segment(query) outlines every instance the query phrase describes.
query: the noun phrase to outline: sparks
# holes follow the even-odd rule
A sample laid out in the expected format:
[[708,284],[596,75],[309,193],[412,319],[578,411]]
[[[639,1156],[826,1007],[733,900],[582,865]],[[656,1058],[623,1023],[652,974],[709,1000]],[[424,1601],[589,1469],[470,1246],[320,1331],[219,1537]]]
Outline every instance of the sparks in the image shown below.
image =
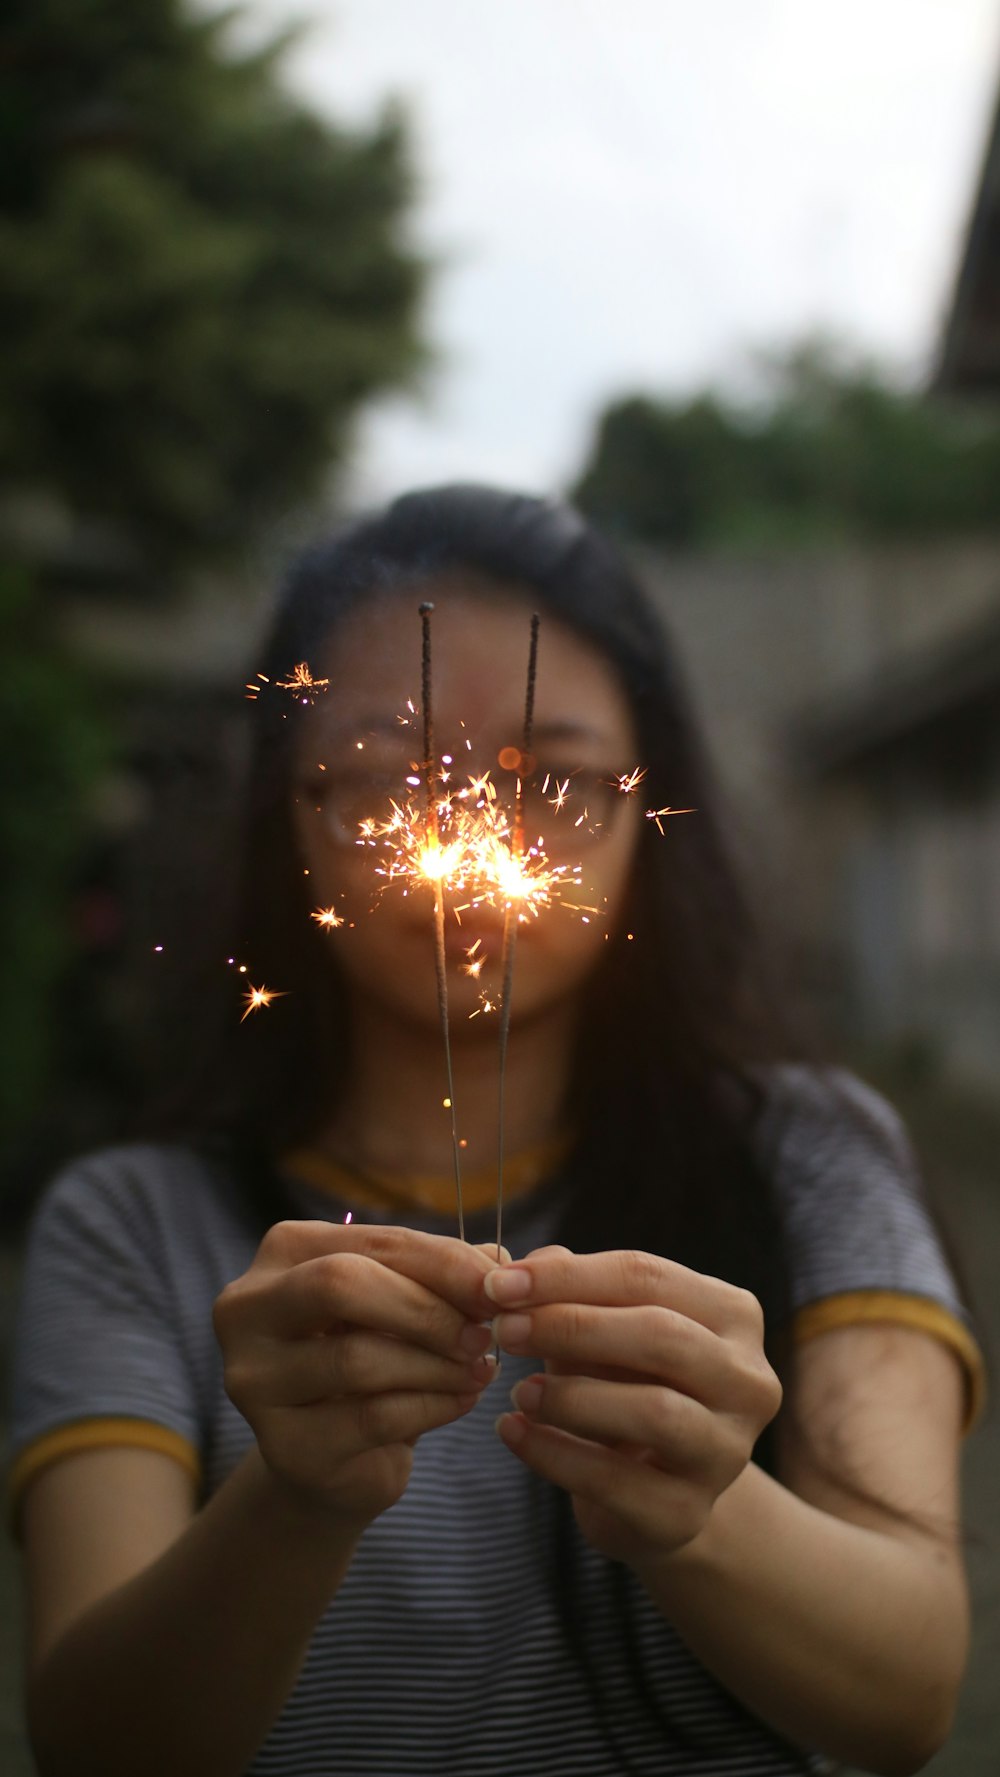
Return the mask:
[[336,913],[335,908],[320,908],[312,911],[310,916],[321,928],[329,930],[336,930],[344,925],[344,918]]
[[646,809],[645,818],[654,822],[661,835],[664,831],[662,820],[673,815],[684,814],[697,811],[693,808],[676,809],[670,806],[657,809]]
[[477,957],[476,952],[481,948],[482,939],[477,939],[466,951],[467,960],[462,966],[463,973],[473,979],[478,979],[487,959],[485,952]]
[[245,1010],[241,1019],[242,1023],[253,1012],[270,1006],[274,999],[285,996],[281,992],[262,986],[258,988],[250,986],[244,996]]
[[330,682],[328,678],[315,678],[306,662],[302,661],[294,666],[288,679],[276,682],[277,688],[300,694],[302,703],[314,703],[319,694],[329,688]]
[[480,995],[480,1003],[476,1010],[469,1014],[470,1020],[482,1014],[488,1014],[493,1013],[499,1010],[499,1002],[491,999],[485,991]]
[[614,786],[621,794],[626,795],[632,794],[647,775],[647,768],[636,767],[630,772],[619,774],[613,782]]
[[384,888],[396,881],[407,893],[421,886],[441,887],[461,911],[485,905],[502,912],[514,907],[519,920],[534,918],[544,909],[557,904],[573,904],[567,892],[580,887],[582,866],[577,863],[551,864],[540,841],[518,851],[512,818],[501,802],[489,773],[461,778],[457,773],[433,802],[434,833],[426,812],[411,798],[391,799],[385,817],[369,816],[359,822],[357,843],[376,852],[375,870]]

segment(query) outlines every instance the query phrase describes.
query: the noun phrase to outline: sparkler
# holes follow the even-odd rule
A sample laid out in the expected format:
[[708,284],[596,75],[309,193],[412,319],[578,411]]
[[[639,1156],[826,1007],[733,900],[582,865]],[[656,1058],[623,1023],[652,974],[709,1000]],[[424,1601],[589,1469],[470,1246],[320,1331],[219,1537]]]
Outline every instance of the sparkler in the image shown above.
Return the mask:
[[450,860],[440,844],[437,800],[434,783],[435,769],[432,699],[431,619],[433,604],[425,600],[419,608],[422,626],[422,657],[423,765],[427,837],[422,863],[424,874],[433,883],[435,959],[438,1002],[445,1056],[447,1087],[447,1106],[450,1118],[459,1238],[465,1238],[461,1175],[461,1161],[455,1100],[450,1036],[445,938],[444,883]]
[[524,850],[524,773],[531,769],[530,752],[533,735],[539,620],[538,613],[533,613],[531,624],[521,757],[518,761],[515,800],[515,817],[510,858],[511,866],[510,897],[505,908],[502,947],[502,980],[499,1021],[498,1072],[497,1188],[496,1201],[496,1244],[498,1261],[502,1248],[502,1227],[506,1068],[517,930],[521,912],[518,893],[520,866]]
[[[451,756],[435,757],[432,691],[431,602],[419,605],[422,628],[422,693],[423,757],[406,779],[409,793],[391,801],[388,817],[369,816],[358,822],[357,844],[378,851],[376,871],[385,883],[402,882],[404,894],[421,885],[432,889],[435,969],[447,1088],[443,1103],[450,1115],[459,1236],[465,1238],[460,1151],[451,1050],[445,924],[445,893],[459,925],[462,913],[485,904],[503,913],[500,992],[482,990],[478,1007],[469,1017],[495,1011],[499,1014],[496,1239],[498,1255],[502,1247],[506,1068],[519,923],[558,903],[578,911],[585,923],[600,910],[570,898],[582,885],[582,863],[551,863],[540,837],[528,844],[525,829],[525,780],[531,772],[539,622],[538,614],[532,615],[521,747],[504,747],[497,760],[503,769],[516,771],[513,815],[487,770],[478,775],[455,773]],[[304,660],[273,685],[308,706],[329,688],[330,680],[316,677]],[[539,788],[548,808],[559,817],[573,797],[571,773],[548,772]],[[648,773],[637,766],[607,779],[608,789],[633,797]],[[284,995],[277,990],[249,985],[241,1021]],[[477,981],[487,959],[479,937],[466,950],[461,972]],[[335,931],[346,923],[333,906],[315,908],[310,916],[322,930]],[[645,808],[645,816],[663,835],[666,818],[696,810],[669,806]],[[604,824],[584,808],[564,818],[592,835]],[[260,672],[245,689],[252,700],[271,682]],[[410,701],[397,719],[405,727],[417,713]]]

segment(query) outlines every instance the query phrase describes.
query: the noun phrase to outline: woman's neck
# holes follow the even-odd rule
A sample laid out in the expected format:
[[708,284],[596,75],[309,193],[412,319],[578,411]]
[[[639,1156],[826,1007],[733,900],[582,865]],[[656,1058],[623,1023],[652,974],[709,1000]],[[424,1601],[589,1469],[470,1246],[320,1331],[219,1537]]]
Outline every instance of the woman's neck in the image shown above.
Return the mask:
[[[317,1145],[356,1170],[385,1177],[449,1173],[452,1165],[452,1137],[442,1040],[431,1030],[401,1025],[397,1015],[368,1003],[353,1007],[353,1064],[338,1109]],[[506,1151],[512,1156],[560,1134],[565,1124],[564,1108],[570,1070],[575,1008],[568,1003],[510,1031],[506,1067],[504,1134]],[[495,1162],[498,1134],[498,1024],[485,1022],[472,1041],[464,1031],[452,1045],[454,1096],[463,1165],[475,1172]]]

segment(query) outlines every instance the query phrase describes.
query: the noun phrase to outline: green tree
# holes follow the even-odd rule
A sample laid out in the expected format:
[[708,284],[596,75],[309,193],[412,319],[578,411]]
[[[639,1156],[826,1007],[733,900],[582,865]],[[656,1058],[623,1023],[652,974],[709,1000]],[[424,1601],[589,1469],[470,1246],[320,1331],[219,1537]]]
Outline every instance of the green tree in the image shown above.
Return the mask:
[[0,323],[5,346],[0,373],[0,465],[10,487],[43,488],[76,514],[111,522],[166,579],[189,562],[251,544],[277,516],[312,495],[344,456],[358,407],[371,395],[410,380],[422,362],[417,326],[426,268],[406,239],[412,185],[403,120],[389,109],[368,129],[349,132],[317,118],[284,90],[279,77],[284,38],[251,55],[231,48],[232,12],[204,19],[176,0],[15,0],[0,33]]
[[370,396],[409,383],[421,368],[420,307],[428,270],[408,237],[413,184],[404,120],[388,108],[366,128],[345,130],[312,114],[282,87],[282,38],[251,54],[234,46],[235,10],[208,18],[179,0],[8,0],[0,27],[0,462],[6,492],[0,515],[0,750],[7,764],[0,793],[0,973],[5,987],[0,1012],[0,1129],[5,1150],[33,1140],[33,1119],[59,1081],[54,1007],[77,945],[70,928],[70,883],[92,824],[93,789],[116,749],[114,701],[57,645],[45,620],[50,588],[42,559],[25,562],[25,515],[52,511],[103,530],[119,560],[136,564],[124,587],[131,597],[164,598],[200,565],[244,557],[280,516],[310,500],[345,459],[356,414]]
[[764,393],[756,402],[739,404],[708,392],[680,402],[630,395],[610,405],[602,415],[574,496],[583,509],[623,537],[677,547],[803,544],[844,537],[881,538],[995,531],[1000,527],[1000,423],[993,415],[951,408],[918,391],[900,387],[878,369],[849,360],[828,346],[811,342],[771,361]]
[[50,1016],[53,993],[74,947],[67,916],[69,875],[89,819],[89,792],[110,754],[109,738],[95,700],[75,663],[67,659],[41,624],[41,608],[23,568],[0,568],[0,643],[5,667],[0,678],[0,740],[6,767],[0,775],[0,854],[7,865],[0,877],[0,1055],[0,1130],[7,1139],[42,1106],[51,1052]]

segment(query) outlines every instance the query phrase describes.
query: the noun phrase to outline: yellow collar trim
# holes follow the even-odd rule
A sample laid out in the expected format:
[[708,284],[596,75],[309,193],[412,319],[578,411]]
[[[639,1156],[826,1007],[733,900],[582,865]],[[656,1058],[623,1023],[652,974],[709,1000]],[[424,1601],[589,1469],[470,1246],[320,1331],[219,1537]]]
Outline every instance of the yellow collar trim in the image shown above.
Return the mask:
[[[453,1175],[377,1175],[356,1173],[316,1148],[304,1147],[287,1151],[280,1159],[282,1170],[318,1190],[366,1208],[412,1210],[417,1207],[444,1216],[454,1211],[457,1200]],[[506,1158],[504,1168],[504,1198],[506,1203],[530,1190],[552,1174],[569,1153],[573,1138],[566,1133]],[[490,1207],[496,1200],[496,1169],[490,1168],[462,1176],[463,1206],[469,1214]]]

